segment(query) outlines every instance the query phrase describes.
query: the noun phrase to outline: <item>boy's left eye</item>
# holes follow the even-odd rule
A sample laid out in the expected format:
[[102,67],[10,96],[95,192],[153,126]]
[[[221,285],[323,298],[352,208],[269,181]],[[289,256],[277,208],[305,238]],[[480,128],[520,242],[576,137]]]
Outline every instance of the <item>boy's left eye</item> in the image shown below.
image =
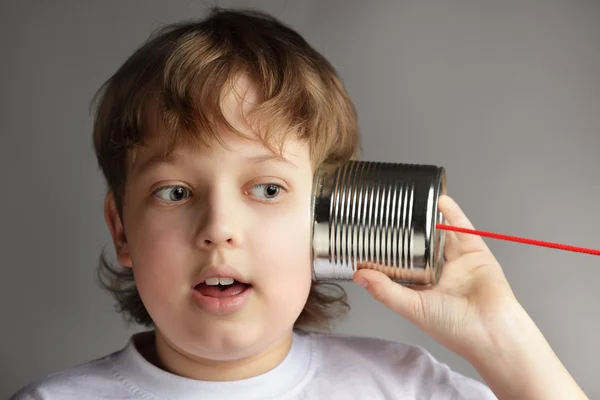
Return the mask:
[[283,188],[279,185],[275,184],[261,184],[251,187],[251,194],[256,197],[269,201],[272,201],[278,198]]

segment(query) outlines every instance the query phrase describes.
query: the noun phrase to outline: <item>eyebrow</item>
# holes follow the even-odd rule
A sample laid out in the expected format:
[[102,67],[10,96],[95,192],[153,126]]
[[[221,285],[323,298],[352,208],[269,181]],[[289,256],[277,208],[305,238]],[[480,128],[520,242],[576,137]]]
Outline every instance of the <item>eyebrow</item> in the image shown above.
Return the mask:
[[264,162],[273,161],[274,161],[287,165],[294,167],[296,167],[296,165],[295,165],[285,158],[281,156],[279,156],[272,154],[265,154],[263,155],[259,155],[251,157],[248,158],[248,162],[249,161],[256,164]]
[[[175,151],[166,156],[163,154],[155,154],[145,160],[137,166],[134,167],[138,174],[142,174],[155,165],[160,164],[174,164],[185,157]],[[247,161],[254,164],[258,164],[272,161],[296,168],[296,165],[291,162],[284,157],[272,154],[262,154],[246,158]]]
[[148,170],[155,165],[160,164],[173,164],[177,162],[177,160],[183,157],[176,153],[171,153],[166,156],[163,154],[155,154],[150,157],[138,165],[133,167],[138,174],[142,174]]

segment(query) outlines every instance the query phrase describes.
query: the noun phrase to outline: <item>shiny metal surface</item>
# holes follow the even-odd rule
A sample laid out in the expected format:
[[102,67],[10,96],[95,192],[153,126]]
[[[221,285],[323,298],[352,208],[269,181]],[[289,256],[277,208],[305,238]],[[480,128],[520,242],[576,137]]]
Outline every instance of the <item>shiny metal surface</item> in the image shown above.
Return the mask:
[[385,163],[362,161],[350,161],[337,168],[321,168],[315,172],[312,203],[313,209],[312,234],[313,274],[314,280],[349,280],[358,268],[368,268],[380,270],[399,283],[423,285],[438,283],[443,261],[444,231],[436,229],[436,223],[444,223],[443,217],[437,209],[438,197],[446,192],[446,175],[443,167],[424,165]]

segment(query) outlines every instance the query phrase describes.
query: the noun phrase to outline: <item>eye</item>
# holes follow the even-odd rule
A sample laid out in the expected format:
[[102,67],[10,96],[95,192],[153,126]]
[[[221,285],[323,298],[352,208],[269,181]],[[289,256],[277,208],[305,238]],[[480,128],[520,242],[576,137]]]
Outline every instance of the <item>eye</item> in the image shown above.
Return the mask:
[[283,189],[280,185],[274,184],[260,184],[252,187],[251,194],[256,197],[263,199],[267,201],[272,201],[280,197],[281,192]]
[[160,188],[154,192],[155,196],[164,201],[171,202],[177,202],[181,201],[190,196],[190,192],[188,189],[181,186],[168,186]]

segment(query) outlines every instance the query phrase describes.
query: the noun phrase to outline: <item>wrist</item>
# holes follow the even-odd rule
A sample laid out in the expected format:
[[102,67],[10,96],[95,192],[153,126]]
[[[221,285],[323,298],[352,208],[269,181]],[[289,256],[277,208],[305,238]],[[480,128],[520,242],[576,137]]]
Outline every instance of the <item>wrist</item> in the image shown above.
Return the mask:
[[534,341],[538,343],[545,340],[534,322],[521,305],[516,300],[502,307],[502,311],[486,318],[482,323],[482,332],[481,339],[476,346],[472,347],[466,354],[465,358],[471,362],[476,363],[484,363],[490,359],[497,359],[510,358],[521,351],[524,347],[528,347],[528,342]]
[[499,399],[542,399],[546,400],[555,399],[588,399],[564,367],[534,322],[519,303],[512,307],[487,322],[487,340],[465,357],[478,372],[494,392]]

